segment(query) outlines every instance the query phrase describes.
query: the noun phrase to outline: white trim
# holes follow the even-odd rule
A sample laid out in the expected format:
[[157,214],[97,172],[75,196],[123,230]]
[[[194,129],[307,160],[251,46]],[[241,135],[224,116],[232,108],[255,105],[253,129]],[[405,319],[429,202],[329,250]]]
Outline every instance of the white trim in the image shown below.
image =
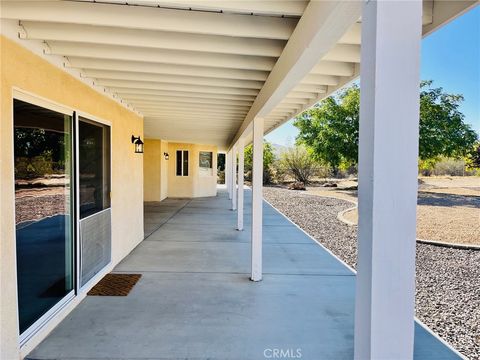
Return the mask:
[[86,295],[91,288],[108,273],[113,270],[113,262],[111,258],[108,264],[107,264],[84,285],[79,287],[79,295]]
[[109,120],[108,120],[95,116],[83,111],[80,111],[76,110],[76,112],[78,115],[78,117],[82,117],[83,119],[93,121],[91,122],[96,122],[100,124],[108,126],[111,128],[112,128],[112,122]]
[[[41,107],[57,112],[73,117],[74,110],[69,107],[51,100],[14,86],[12,89],[12,98],[19,100]],[[14,120],[12,114],[12,122]],[[14,122],[11,123],[14,124]]]
[[75,188],[74,198],[75,204],[75,212],[74,216],[75,222],[75,269],[76,272],[75,277],[76,280],[75,285],[75,290],[77,295],[79,294],[81,286],[81,258],[80,235],[80,188],[79,173],[80,173],[79,162],[79,114],[75,111],[74,124],[74,156],[75,176],[74,180]]
[[[28,328],[24,332],[19,335],[20,343],[18,344],[22,347],[34,336],[53,318],[75,297],[75,292],[73,288],[68,294],[67,294],[36,321]],[[18,301],[17,303],[17,311],[18,309]]]

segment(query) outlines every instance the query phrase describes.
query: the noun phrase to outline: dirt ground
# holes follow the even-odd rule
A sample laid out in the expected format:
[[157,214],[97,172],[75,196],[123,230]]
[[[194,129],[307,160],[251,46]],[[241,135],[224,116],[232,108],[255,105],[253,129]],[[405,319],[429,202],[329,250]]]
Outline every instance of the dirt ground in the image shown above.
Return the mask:
[[[417,213],[417,238],[426,240],[475,245],[480,245],[480,177],[420,177],[419,182],[419,189]],[[357,198],[357,191],[341,189],[357,185],[355,181],[347,180],[337,181],[338,188],[329,188],[314,186],[307,188],[307,193],[320,196],[333,197],[356,202]],[[346,212],[342,215],[344,219],[355,224],[358,220],[357,208]]]

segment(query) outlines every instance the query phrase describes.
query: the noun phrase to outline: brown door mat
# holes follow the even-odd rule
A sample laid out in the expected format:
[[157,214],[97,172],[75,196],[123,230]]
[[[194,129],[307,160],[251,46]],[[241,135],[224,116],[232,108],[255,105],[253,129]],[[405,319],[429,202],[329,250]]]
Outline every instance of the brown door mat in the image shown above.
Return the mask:
[[127,296],[134,286],[137,283],[141,276],[141,274],[132,274],[110,273],[100,280],[86,295],[93,296]]

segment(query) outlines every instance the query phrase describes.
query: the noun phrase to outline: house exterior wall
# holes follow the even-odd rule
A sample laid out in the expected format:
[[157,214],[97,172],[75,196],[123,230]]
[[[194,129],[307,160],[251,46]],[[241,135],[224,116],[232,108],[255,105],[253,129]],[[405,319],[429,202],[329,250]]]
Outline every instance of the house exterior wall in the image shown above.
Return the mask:
[[[18,332],[16,262],[15,225],[14,171],[13,154],[13,89],[16,88],[47,100],[110,122],[112,149],[111,155],[112,169],[111,177],[112,237],[112,265],[116,264],[132,250],[143,238],[143,156],[135,153],[130,140],[131,135],[143,136],[143,119],[114,101],[102,95],[80,81],[4,36],[0,36],[1,59],[0,148],[0,166],[1,170],[0,185],[0,317],[0,359],[15,359],[20,357]],[[49,332],[53,326],[50,322],[46,327],[27,343],[25,347],[31,347]],[[62,310],[52,323],[59,322],[58,318],[64,317],[79,301],[78,297],[74,302]]]
[[160,201],[164,199],[168,196],[168,168],[169,160],[166,160],[164,154],[169,152],[169,146],[167,141],[155,139],[145,139],[144,146],[144,201]]
[[[168,181],[169,161],[171,160],[166,160],[163,155],[165,153],[169,153],[169,146],[168,142],[164,140],[160,140],[161,142],[161,168],[160,191],[160,200],[167,198],[168,194]],[[169,154],[170,157],[173,154]]]
[[[168,147],[170,156],[168,171],[168,197],[175,197],[186,198],[212,196],[216,196],[217,174],[216,170],[217,162],[217,147],[212,145],[203,145],[179,143],[169,143]],[[176,176],[176,150],[189,150],[189,176]],[[212,176],[202,176],[199,167],[199,155],[200,151],[211,151],[213,156],[212,172]]]
[[161,201],[161,172],[163,154],[161,150],[161,140],[145,139],[144,144],[144,154],[143,158],[144,162],[143,170],[144,174],[144,201]]

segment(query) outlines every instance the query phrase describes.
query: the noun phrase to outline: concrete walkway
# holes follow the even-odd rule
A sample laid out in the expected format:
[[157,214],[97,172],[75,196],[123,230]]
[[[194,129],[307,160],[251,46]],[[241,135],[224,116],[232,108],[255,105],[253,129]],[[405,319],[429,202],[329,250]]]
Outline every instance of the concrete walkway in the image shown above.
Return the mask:
[[[145,210],[146,239],[116,267],[115,272],[142,273],[142,277],[128,297],[87,297],[30,355],[31,359],[227,359],[249,360],[274,358],[274,351],[283,350],[284,358],[309,359],[353,359],[354,274],[340,262],[270,206],[264,203],[264,281],[257,283],[249,281],[250,249],[250,199],[247,191],[246,202],[245,232],[235,231],[236,213],[229,210],[229,202],[224,191],[216,197],[187,200],[168,199],[160,203],[146,203]],[[458,359],[451,350],[417,324],[415,343],[415,359]]]

